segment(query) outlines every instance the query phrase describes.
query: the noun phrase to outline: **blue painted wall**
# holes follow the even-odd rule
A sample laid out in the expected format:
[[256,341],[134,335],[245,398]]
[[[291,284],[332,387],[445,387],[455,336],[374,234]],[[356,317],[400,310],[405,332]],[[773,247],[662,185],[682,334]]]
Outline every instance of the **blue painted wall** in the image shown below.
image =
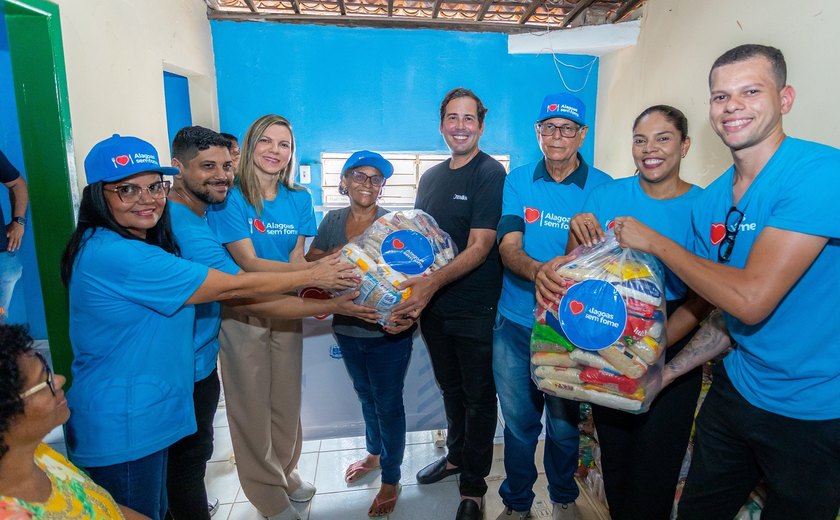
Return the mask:
[[163,74],[166,118],[170,149],[175,136],[180,129],[192,125],[192,121],[190,105],[189,88],[188,78],[174,73],[164,71]]
[[[311,188],[316,205],[320,202],[320,152],[347,152],[365,148],[380,151],[449,152],[439,132],[439,103],[449,89],[462,85],[475,91],[489,109],[481,146],[487,153],[510,154],[512,168],[541,158],[532,127],[544,94],[567,91],[562,80],[582,98],[588,107],[587,122],[594,123],[599,63],[590,56],[550,55],[508,55],[506,35],[493,33],[471,33],[429,30],[346,28],[251,22],[211,21],[216,67],[221,128],[241,136],[254,119],[271,111],[288,117],[294,126],[299,164],[313,164]],[[591,162],[594,152],[594,131],[590,131],[581,153]],[[576,68],[593,63],[593,67]]]
[[[17,283],[8,312],[7,323],[29,323],[30,333],[35,339],[46,339],[46,325],[33,237],[34,222],[29,218],[21,249],[18,253],[24,266],[22,278]],[[16,168],[26,177],[24,168],[16,105],[7,32],[3,6],[4,2],[0,1],[0,148]],[[0,232],[5,232],[5,226],[11,214],[7,189],[0,184],[0,203],[5,221],[0,228]],[[30,198],[37,195],[30,192]],[[27,218],[32,216],[27,212]]]

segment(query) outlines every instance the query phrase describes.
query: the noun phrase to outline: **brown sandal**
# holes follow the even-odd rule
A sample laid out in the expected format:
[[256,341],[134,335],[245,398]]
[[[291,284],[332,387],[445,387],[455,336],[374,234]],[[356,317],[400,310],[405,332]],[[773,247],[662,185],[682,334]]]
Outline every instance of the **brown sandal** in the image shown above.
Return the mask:
[[381,499],[380,496],[381,491],[376,495],[367,515],[371,518],[381,518],[390,515],[395,509],[396,503],[401,491],[401,484],[397,483],[396,486],[396,492],[393,497],[386,499]]
[[379,468],[379,465],[373,466],[365,466],[366,459],[362,459],[351,464],[345,471],[345,482],[349,484],[361,478],[367,474]]

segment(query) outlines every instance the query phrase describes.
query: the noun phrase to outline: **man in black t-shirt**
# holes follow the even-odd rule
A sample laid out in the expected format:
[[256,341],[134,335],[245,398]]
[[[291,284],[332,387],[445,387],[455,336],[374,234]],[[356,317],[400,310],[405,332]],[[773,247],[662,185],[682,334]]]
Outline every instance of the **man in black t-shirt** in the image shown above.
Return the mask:
[[455,520],[481,519],[486,487],[484,479],[490,471],[497,414],[496,395],[492,372],[492,332],[501,285],[502,268],[495,240],[496,227],[500,219],[505,170],[501,164],[479,149],[479,141],[484,129],[484,120],[487,110],[476,95],[467,89],[458,88],[449,92],[442,102],[440,112],[440,130],[451,152],[451,158],[429,169],[419,183],[415,207],[433,216],[440,227],[452,237],[460,252],[450,264],[426,277],[410,279],[401,288],[412,286],[412,296],[393,311],[396,315],[420,316],[421,331],[428,348],[436,379],[442,391],[448,426],[447,446],[448,454],[419,471],[416,478],[419,484],[432,483],[459,472],[461,501]]

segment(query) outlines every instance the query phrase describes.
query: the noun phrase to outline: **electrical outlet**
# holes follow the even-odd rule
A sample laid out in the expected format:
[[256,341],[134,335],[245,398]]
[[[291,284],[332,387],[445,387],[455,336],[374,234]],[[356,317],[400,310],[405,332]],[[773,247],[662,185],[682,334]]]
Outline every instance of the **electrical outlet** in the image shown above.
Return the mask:
[[311,169],[310,165],[301,165],[299,172],[299,182],[302,184],[307,184],[311,183]]

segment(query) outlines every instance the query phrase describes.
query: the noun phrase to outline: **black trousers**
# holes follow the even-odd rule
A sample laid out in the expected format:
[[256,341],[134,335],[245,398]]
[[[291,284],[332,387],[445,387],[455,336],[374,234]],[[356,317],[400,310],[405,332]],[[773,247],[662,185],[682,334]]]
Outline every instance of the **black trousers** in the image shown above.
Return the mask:
[[196,432],[178,441],[169,448],[167,478],[167,489],[169,504],[169,517],[179,520],[209,520],[208,500],[204,480],[207,462],[212,457],[214,433],[213,420],[217,408],[220,395],[220,384],[217,371],[215,368],[209,376],[195,383],[193,396],[197,427]]
[[[702,382],[702,367],[698,367],[674,381],[655,398],[648,412],[636,415],[592,404],[593,417],[599,440],[605,491],[612,520],[668,520],[672,510],[682,464],[689,440]],[[689,341],[696,330],[666,350],[666,362],[671,360]],[[677,308],[681,300],[669,302],[669,310]]]
[[[444,320],[438,317],[424,314],[420,322],[421,332],[428,348],[435,376],[442,392],[448,427],[447,437],[448,461],[462,469],[460,477],[460,493],[465,496],[485,496],[487,489],[485,479],[492,465],[494,435],[497,421],[497,403],[492,368],[492,331],[494,316],[467,321],[455,320]],[[487,327],[485,338],[479,338],[475,333],[477,328]]]
[[752,405],[733,387],[722,362],[715,367],[713,384],[697,419],[695,448],[692,463],[678,510],[678,518],[692,520],[731,520],[747,499],[749,494],[763,477],[767,485],[768,493],[761,516],[762,520],[802,519],[815,520],[834,520],[840,507],[840,418],[827,420],[801,420],[775,414]]

